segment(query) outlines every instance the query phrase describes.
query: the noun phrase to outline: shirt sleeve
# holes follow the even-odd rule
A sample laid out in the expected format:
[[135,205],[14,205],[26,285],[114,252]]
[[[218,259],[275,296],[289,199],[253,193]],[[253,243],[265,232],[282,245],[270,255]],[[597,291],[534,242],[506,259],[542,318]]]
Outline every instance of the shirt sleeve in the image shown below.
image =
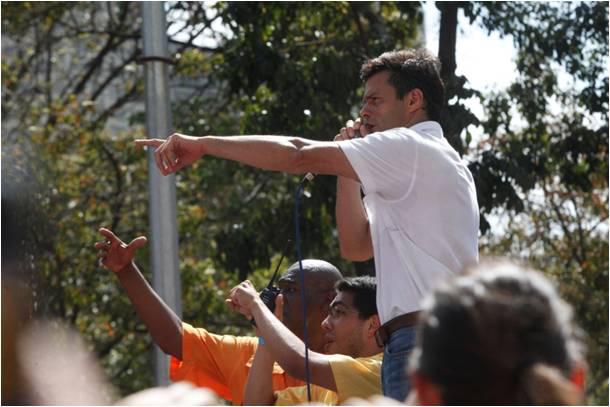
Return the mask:
[[382,393],[381,384],[381,367],[382,353],[373,357],[359,358],[355,359],[345,355],[334,355],[330,363],[337,388],[338,403],[341,403],[352,397],[367,398],[373,395]]
[[243,368],[255,350],[256,342],[255,338],[211,334],[206,329],[196,328],[183,322],[183,361],[172,357],[170,364],[170,380],[175,381],[186,380],[198,386],[211,388],[224,398],[231,401],[231,381],[236,374],[235,369]]
[[388,200],[400,199],[409,192],[414,182],[417,165],[418,149],[416,140],[417,134],[407,128],[400,128],[369,134],[367,137],[337,142],[357,174],[363,187],[365,194],[377,194]]

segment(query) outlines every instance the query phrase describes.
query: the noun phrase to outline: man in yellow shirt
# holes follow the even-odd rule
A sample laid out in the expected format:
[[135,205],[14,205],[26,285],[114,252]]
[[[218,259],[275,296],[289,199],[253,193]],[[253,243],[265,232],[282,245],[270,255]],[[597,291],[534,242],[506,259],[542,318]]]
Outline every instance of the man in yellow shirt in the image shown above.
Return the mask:
[[[109,230],[102,228],[100,232],[106,240],[95,243],[102,265],[115,273],[138,314],[146,326],[156,344],[171,357],[170,376],[172,381],[186,380],[198,386],[210,388],[220,396],[236,405],[242,404],[244,389],[254,354],[258,345],[257,337],[225,335],[218,335],[201,328],[196,328],[182,321],[153,290],[138,269],[134,261],[135,251],[147,242],[144,236],[138,237],[128,244],[124,243]],[[333,286],[342,276],[338,269],[328,262],[312,259],[303,261],[308,308],[307,322],[312,350],[323,352],[324,332],[319,325],[328,313],[329,305],[335,294]],[[298,264],[294,264],[280,277],[278,284],[284,300],[283,317],[288,330],[293,332],[299,337],[303,337],[303,319],[301,305],[301,289],[298,277]],[[302,381],[289,376],[281,367],[274,365],[271,377],[273,389],[278,390],[288,387],[302,385]]]
[[[375,340],[375,333],[380,325],[376,307],[375,280],[370,277],[357,277],[340,280],[335,286],[336,296],[330,305],[329,314],[322,323],[325,334],[324,354],[316,351],[309,352],[309,366],[311,386],[311,401],[332,405],[341,404],[351,397],[366,398],[375,394],[381,394],[381,373],[382,349]],[[308,401],[306,386],[300,386],[274,392],[271,375],[274,361],[278,362],[290,375],[302,380],[306,379],[305,356],[305,345],[300,339],[286,328],[265,305],[250,282],[245,281],[232,290],[230,301],[234,309],[255,320],[263,346],[258,347],[246,386],[244,403],[248,405],[292,405]],[[282,297],[276,303],[278,307],[282,307]]]

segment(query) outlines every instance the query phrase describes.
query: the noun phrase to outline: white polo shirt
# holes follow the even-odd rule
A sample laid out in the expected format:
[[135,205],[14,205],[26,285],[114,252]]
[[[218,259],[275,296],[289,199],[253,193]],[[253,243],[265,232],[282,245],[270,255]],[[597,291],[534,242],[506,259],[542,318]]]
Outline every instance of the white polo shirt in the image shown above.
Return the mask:
[[439,122],[425,121],[408,128],[401,127],[370,134],[363,138],[341,141],[339,144],[359,178],[365,195],[364,204],[368,215],[374,252],[377,283],[377,305],[382,324],[399,315],[419,310],[422,298],[431,290],[436,282],[462,270],[466,265],[478,261],[478,243],[479,213],[473,177],[466,164],[443,136],[443,132]]

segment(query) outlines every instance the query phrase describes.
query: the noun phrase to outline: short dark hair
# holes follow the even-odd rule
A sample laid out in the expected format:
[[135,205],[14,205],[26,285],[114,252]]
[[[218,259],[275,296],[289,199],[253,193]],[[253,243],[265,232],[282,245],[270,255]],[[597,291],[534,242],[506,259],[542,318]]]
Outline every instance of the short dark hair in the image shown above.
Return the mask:
[[376,302],[376,281],[373,277],[367,276],[363,276],[359,277],[345,278],[336,283],[335,290],[339,292],[348,292],[352,294],[354,306],[358,312],[360,319],[366,319],[378,313]]
[[485,404],[522,405],[563,404],[561,398],[548,400],[550,391],[536,388],[542,367],[556,371],[561,376],[568,378],[573,368],[583,357],[583,349],[579,330],[572,320],[572,310],[558,295],[554,287],[542,274],[505,262],[481,263],[471,273],[439,286],[424,302],[417,334],[416,344],[410,360],[410,369],[424,375],[440,387],[444,404]]
[[362,65],[360,75],[364,82],[377,73],[385,71],[390,71],[389,84],[395,88],[397,98],[402,99],[410,91],[417,88],[421,90],[427,103],[426,108],[428,116],[431,120],[439,121],[444,103],[444,86],[440,74],[440,60],[426,49],[409,49],[397,51],[386,52],[376,58],[369,59]]

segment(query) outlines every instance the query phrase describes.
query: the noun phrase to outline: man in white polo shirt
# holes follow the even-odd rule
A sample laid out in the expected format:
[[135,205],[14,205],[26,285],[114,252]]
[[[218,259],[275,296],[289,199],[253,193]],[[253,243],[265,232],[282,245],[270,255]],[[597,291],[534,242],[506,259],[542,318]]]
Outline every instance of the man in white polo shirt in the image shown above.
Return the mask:
[[[342,257],[359,262],[374,257],[378,283],[377,304],[382,325],[378,335],[379,343],[385,346],[382,379],[384,394],[403,401],[410,389],[405,372],[406,359],[414,342],[414,326],[423,296],[431,290],[436,281],[459,271],[467,264],[478,260],[478,228],[479,216],[473,179],[467,167],[443,137],[442,130],[438,122],[444,99],[438,59],[424,50],[408,50],[386,53],[364,63],[360,74],[366,85],[361,114],[362,122],[349,123],[331,143],[287,136],[265,136],[195,137],[174,133],[166,139],[135,140],[137,145],[153,147],[158,168],[164,176],[173,173],[206,155],[233,160],[263,169],[293,173],[310,173],[338,175],[336,213]],[[360,194],[361,186],[365,196],[363,203]]]
[[[403,401],[410,389],[405,370],[407,357],[413,347],[415,335],[414,327],[423,296],[430,291],[435,282],[461,270],[465,265],[478,260],[478,241],[479,215],[473,178],[466,165],[443,136],[442,128],[438,122],[444,98],[437,59],[424,50],[386,53],[365,63],[360,74],[366,85],[359,121],[351,122],[335,137],[361,182],[339,176],[337,183],[336,215],[342,257],[356,261],[368,260],[374,254],[378,286],[377,303],[382,326],[378,331],[379,343],[385,345],[382,375],[384,395]],[[366,196],[361,200],[361,187]]]

